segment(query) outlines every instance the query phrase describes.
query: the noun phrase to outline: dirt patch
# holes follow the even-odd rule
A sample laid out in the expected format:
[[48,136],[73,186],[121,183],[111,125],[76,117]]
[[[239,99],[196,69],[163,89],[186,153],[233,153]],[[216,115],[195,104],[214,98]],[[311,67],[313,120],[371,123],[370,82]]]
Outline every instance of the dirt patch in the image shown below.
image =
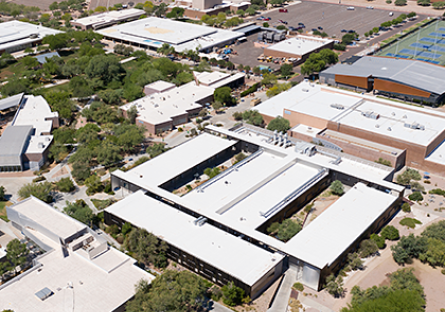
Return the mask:
[[63,167],[54,174],[53,173],[53,178],[55,178],[65,175],[69,173],[68,169],[65,166]]

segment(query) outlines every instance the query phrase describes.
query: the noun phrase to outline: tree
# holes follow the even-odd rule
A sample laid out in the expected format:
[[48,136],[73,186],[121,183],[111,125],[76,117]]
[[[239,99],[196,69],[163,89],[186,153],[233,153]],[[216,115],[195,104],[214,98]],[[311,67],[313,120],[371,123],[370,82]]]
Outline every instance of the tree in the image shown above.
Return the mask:
[[103,190],[103,185],[99,176],[93,174],[85,180],[85,185],[88,187],[86,193],[90,196]]
[[69,82],[69,86],[73,91],[73,96],[78,97],[86,97],[92,94],[93,94],[93,92],[89,86],[87,81],[85,78],[78,76],[72,78]]
[[54,1],[56,2],[52,2],[54,3],[50,4],[49,9],[54,12],[55,10],[59,9],[58,2]]
[[149,154],[150,158],[153,158],[163,153],[168,149],[165,148],[165,144],[159,143],[155,143],[147,148],[146,152]]
[[407,14],[407,17],[410,18],[410,19],[415,17],[416,16],[418,15],[414,12],[411,12]]
[[4,201],[6,200],[5,195],[6,190],[4,186],[0,186],[0,201]]
[[413,201],[422,201],[423,199],[423,195],[419,192],[414,192],[408,196],[409,199]]
[[66,192],[66,193],[74,191],[75,187],[73,181],[68,177],[66,177],[61,179],[57,182],[56,183],[57,189],[61,192]]
[[240,9],[236,11],[236,14],[242,17],[244,16],[245,12],[244,10]]
[[223,295],[223,303],[229,306],[235,306],[241,304],[244,296],[244,290],[234,285],[232,281],[225,285],[221,288]]
[[143,263],[147,265],[151,263],[157,267],[166,267],[167,263],[165,252],[167,251],[168,247],[164,241],[160,240],[154,235],[148,232],[144,229],[133,228],[126,238],[124,242],[124,248],[136,254],[137,259]]
[[131,224],[127,222],[126,221],[122,227],[122,231],[121,231],[124,236],[131,232],[132,228]]
[[343,35],[342,39],[342,43],[348,45],[354,41],[356,37],[356,34],[352,33],[346,33],[348,34]]
[[445,221],[441,219],[441,221],[434,223],[430,225],[423,231],[421,235],[424,237],[438,239],[444,242],[445,242]]
[[293,66],[290,64],[283,64],[280,68],[280,72],[282,76],[290,76],[292,74]]
[[133,125],[136,121],[136,118],[138,114],[138,111],[135,105],[133,106],[131,106],[130,109],[127,110],[127,117]]
[[252,124],[256,126],[262,126],[264,122],[262,115],[256,110],[247,110],[242,113],[242,119],[246,121],[248,124]]
[[372,30],[374,34],[378,34],[379,30],[379,28],[378,27],[374,27]]
[[319,52],[322,58],[325,62],[327,64],[334,64],[338,62],[338,57],[337,53],[336,53],[330,49],[323,49]]
[[431,2],[430,0],[417,0],[417,4],[423,6],[429,6]]
[[397,6],[405,6],[407,4],[407,0],[395,0],[394,4]]
[[420,254],[425,253],[428,247],[428,242],[426,237],[415,237],[412,233],[408,236],[403,236],[397,244],[391,247],[393,258],[398,264],[410,263],[413,258],[418,258]]
[[39,66],[39,61],[38,63],[37,59],[31,56],[26,56],[20,61],[29,69],[31,69],[36,67]]
[[236,99],[232,97],[231,92],[231,88],[229,87],[221,87],[214,90],[214,100],[218,102],[222,103],[227,106],[232,106],[236,104]]
[[105,84],[107,84],[114,80],[119,82],[125,73],[124,69],[120,63],[118,58],[112,55],[95,55],[90,61],[88,65],[85,69],[85,73],[90,79],[97,78],[101,80]]
[[318,72],[322,71],[325,67],[326,66],[326,62],[323,58],[320,53],[312,53],[304,63],[301,67],[301,73],[305,75],[309,75],[315,73],[313,72]]
[[167,55],[175,53],[175,51],[174,47],[173,47],[167,43],[163,43],[163,45],[159,48],[157,49],[157,53],[161,54],[162,55]]
[[[0,263],[0,282],[3,282],[3,275],[11,270],[12,268],[9,262],[7,261],[3,261],[1,262]],[[13,312],[15,311],[9,310],[3,310],[3,312]]]
[[42,41],[43,44],[48,44],[50,49],[53,50],[58,50],[67,47],[68,43],[70,42],[71,38],[67,33],[59,33],[61,34],[49,35],[44,37]]
[[277,236],[278,239],[285,242],[289,240],[302,230],[302,225],[290,219],[286,219],[280,224],[276,222],[271,225],[267,230],[271,234],[276,232]]
[[376,234],[371,234],[370,239],[374,241],[377,245],[379,249],[381,249],[385,248],[386,244],[385,242],[385,238]]
[[268,88],[270,89],[266,91],[266,94],[269,98],[279,94],[291,88],[291,83],[278,83],[273,86],[274,87]]
[[360,243],[359,253],[362,258],[366,258],[378,252],[379,248],[374,240],[368,239],[364,240]]
[[250,7],[246,9],[245,12],[247,14],[251,16],[255,15],[256,14],[256,10],[252,7]]
[[277,130],[279,132],[285,133],[286,131],[290,129],[290,124],[288,120],[280,116],[277,116],[276,118],[270,121],[267,127],[268,130],[273,131]]
[[400,237],[399,232],[395,227],[391,225],[387,225],[382,229],[381,234],[382,237],[389,240],[398,240]]
[[49,182],[45,182],[41,183],[30,183],[23,186],[18,192],[19,196],[24,199],[25,198],[29,198],[27,197],[33,196],[47,203],[48,203],[52,202],[53,198],[52,199],[53,188],[52,184]]
[[142,143],[144,139],[144,134],[146,130],[144,127],[130,124],[122,124],[114,128],[115,137],[117,137],[117,143],[124,151],[128,152],[133,151],[135,147]]
[[326,279],[326,288],[329,293],[335,297],[339,297],[343,295],[344,291],[343,284],[343,278],[339,275],[336,279],[335,275],[331,274]]
[[126,312],[173,311],[184,312],[192,310],[194,311],[199,310],[204,305],[207,289],[206,282],[200,277],[188,271],[176,272],[178,271],[167,270],[162,275],[158,275],[150,284],[145,280],[140,281],[136,287],[136,293],[134,299],[129,302],[126,306]]
[[8,260],[12,263],[15,275],[17,274],[17,267],[21,267],[22,265],[26,263],[28,254],[29,254],[29,251],[26,246],[26,243],[22,243],[17,239],[12,239],[7,245],[7,252],[6,256]]
[[445,266],[445,242],[441,240],[434,238],[428,238],[428,242],[427,249],[425,252],[419,254],[419,259],[423,262],[428,262],[430,265],[435,266]]
[[183,16],[185,9],[183,8],[178,7],[174,7],[169,13],[167,13],[166,17],[169,18],[179,19],[179,18],[183,17]]
[[154,9],[154,13],[157,18],[162,17],[166,12],[168,7],[167,4],[162,2],[159,6],[155,6]]
[[270,73],[265,73],[264,75],[263,73],[263,78],[261,82],[261,84],[267,87],[269,87],[277,83],[277,78],[274,74]]
[[49,22],[51,18],[50,14],[45,13],[41,15],[39,19],[39,22],[43,24],[46,23],[48,23]]
[[74,163],[73,164],[73,169],[71,173],[73,177],[76,181],[78,183],[83,183],[91,174],[90,167],[89,169],[89,164],[84,162],[76,162]]
[[78,200],[72,203],[71,203],[67,201],[65,202],[66,206],[63,210],[64,213],[77,220],[89,226],[90,226],[94,216],[93,212],[83,200]]
[[407,203],[403,203],[401,207],[402,211],[406,212],[410,212],[411,210],[411,208],[409,204]]
[[336,195],[340,196],[344,194],[344,187],[340,180],[336,180],[332,182],[330,186],[330,189],[333,194]]
[[445,1],[438,1],[440,2],[436,2],[432,4],[433,8],[436,9],[443,9],[445,6]]
[[352,271],[353,270],[358,270],[363,268],[363,262],[360,257],[358,253],[354,252],[356,253],[352,253],[348,254],[348,264]]
[[122,160],[122,156],[120,154],[120,148],[112,142],[110,141],[103,141],[97,154],[97,161],[101,164],[105,166],[109,166],[110,165],[118,162]]

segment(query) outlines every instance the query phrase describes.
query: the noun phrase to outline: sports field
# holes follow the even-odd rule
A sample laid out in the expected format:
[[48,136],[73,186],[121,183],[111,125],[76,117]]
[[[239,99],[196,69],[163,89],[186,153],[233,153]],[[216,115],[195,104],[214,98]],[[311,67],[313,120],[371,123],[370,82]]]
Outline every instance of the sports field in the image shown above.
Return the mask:
[[415,59],[429,62],[435,64],[445,65],[445,21],[439,20],[425,27],[421,28],[408,36],[397,41],[391,45],[379,51],[376,55],[381,56],[397,57],[402,58]]

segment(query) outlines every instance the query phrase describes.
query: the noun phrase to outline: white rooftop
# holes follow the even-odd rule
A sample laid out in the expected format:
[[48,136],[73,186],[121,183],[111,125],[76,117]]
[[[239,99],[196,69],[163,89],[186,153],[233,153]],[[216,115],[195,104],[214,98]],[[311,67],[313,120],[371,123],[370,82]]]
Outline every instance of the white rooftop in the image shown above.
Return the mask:
[[393,203],[397,200],[397,197],[367,186],[362,183],[358,183],[346,193],[286,244],[285,251],[289,251],[296,257],[321,269],[335,261],[378,217]]
[[290,129],[290,131],[298,134],[302,134],[307,136],[316,137],[317,134],[323,130],[321,129],[312,127],[302,124],[300,124]]
[[[134,296],[135,292],[135,286],[142,278],[150,282],[154,279],[152,275],[137,267],[134,259],[113,248],[106,246],[101,253],[95,254],[91,260],[85,250],[80,248],[73,252],[70,247],[66,249],[66,255],[62,252],[60,243],[47,236],[43,233],[29,227],[25,229],[42,243],[52,249],[35,259],[35,266],[0,287],[0,309],[10,309],[16,312],[64,311],[85,312],[91,311],[100,312],[114,311]],[[30,218],[51,232],[66,235],[75,233],[78,229],[86,226],[54,209],[50,206],[34,198],[30,198],[17,204],[12,208],[23,216]],[[89,245],[105,243],[91,231],[77,240],[85,239],[90,235],[95,239]],[[39,299],[35,294],[47,287],[52,294],[44,300]]]
[[[323,86],[309,82],[303,82],[298,85],[262,103],[254,108],[262,114],[273,117],[280,116],[286,117],[286,112],[289,111],[316,117],[324,120],[337,122],[343,125],[365,130],[374,133],[413,143],[422,146],[427,146],[441,133],[445,130],[445,113],[423,109],[377,98],[373,96],[360,94]],[[410,124],[416,123],[424,127],[424,130],[405,127],[405,123]],[[379,114],[378,120],[361,115],[368,112]]]
[[[322,91],[322,87],[318,84],[307,82],[301,82],[300,84],[286,91],[263,102],[254,108],[254,110],[258,110],[261,114],[267,115],[272,117],[283,116],[283,111],[288,110],[324,119],[329,120],[343,113],[348,108],[358,103],[361,99],[357,96],[348,95],[332,92]],[[345,108],[341,110],[331,107],[331,104],[340,104]]]
[[64,214],[52,207],[34,197],[26,199],[11,207],[13,209],[18,212],[21,216],[32,220],[49,230],[59,237],[65,239],[76,233],[77,233],[83,230],[88,226]]
[[171,121],[173,117],[188,114],[188,111],[202,107],[202,104],[195,103],[212,96],[214,92],[213,88],[201,85],[196,85],[195,81],[191,81],[191,82],[179,87],[160,93],[151,94],[122,106],[120,108],[125,111],[134,106],[138,109],[138,118],[152,124],[160,124]]
[[119,22],[119,21],[134,17],[138,17],[146,13],[144,12],[146,11],[133,8],[123,10],[115,11],[111,11],[98,14],[91,15],[83,18],[77,19],[72,21],[72,23],[87,26],[93,26],[115,22]]
[[198,25],[190,23],[176,21],[168,19],[164,19],[153,17],[147,18],[99,30],[97,32],[105,36],[140,44],[156,47],[161,47],[163,43],[167,43],[173,46],[177,52],[188,50],[194,50],[197,46],[201,51],[220,43],[235,39],[244,35],[243,34],[226,30],[217,29],[211,27]]
[[444,141],[438,145],[425,159],[425,160],[433,162],[441,165],[445,164],[445,141]]
[[[62,32],[60,31],[38,25],[36,25],[29,23],[17,21],[8,21],[0,24],[0,50],[7,50],[20,45],[28,44],[33,42],[42,40],[42,38],[48,35],[54,35]],[[30,38],[30,36],[36,34],[36,38]]]
[[58,112],[52,112],[50,107],[44,98],[41,96],[26,95],[25,98],[24,104],[21,105],[14,122],[14,125],[31,125],[35,130],[35,136],[38,136],[51,133],[52,127],[52,121],[46,118],[58,118]]
[[232,75],[225,73],[217,71],[212,71],[214,72],[204,72],[200,73],[198,72],[194,72],[194,74],[200,83],[207,85],[215,89],[216,89],[220,87],[225,86],[232,82],[237,80],[243,77],[245,77],[245,73],[236,73]]
[[329,39],[325,39],[307,36],[296,36],[296,37],[285,40],[268,47],[267,48],[268,50],[272,50],[281,52],[286,53],[298,55],[302,56],[312,52],[313,51],[333,42],[333,40]]
[[159,92],[163,92],[168,89],[174,88],[175,86],[175,84],[161,80],[159,80],[144,86],[144,88],[149,88],[155,90]]
[[164,153],[159,156],[136,167],[126,172],[115,172],[123,175],[127,179],[135,179],[134,183],[146,187],[156,187],[164,183],[206,160],[237,143],[235,140],[231,141],[211,135],[211,134],[204,133]]
[[270,270],[277,265],[283,256],[277,253],[272,254],[244,240],[206,223],[201,226],[193,224],[195,218],[148,196],[140,191],[129,196],[123,200],[107,208],[107,211],[123,219],[160,237],[167,242],[194,256],[239,279],[248,285],[253,285]]
[[[395,138],[395,139],[405,141],[423,146],[427,146],[440,134],[445,130],[445,118],[431,115],[420,111],[414,111],[392,106],[393,107],[367,100],[363,103],[351,110],[346,114],[334,118],[333,121],[338,122],[343,125],[354,127],[374,133]],[[363,116],[364,112],[372,112],[380,116],[377,120]],[[425,128],[424,130],[408,128],[404,124],[413,124],[417,123]]]

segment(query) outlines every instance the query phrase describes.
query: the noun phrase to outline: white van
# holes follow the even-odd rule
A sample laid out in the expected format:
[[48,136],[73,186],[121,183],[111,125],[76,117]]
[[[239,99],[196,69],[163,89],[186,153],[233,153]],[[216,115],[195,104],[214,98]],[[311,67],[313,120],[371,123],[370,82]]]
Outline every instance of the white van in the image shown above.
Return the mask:
[[351,6],[347,7],[347,10],[355,10],[355,7]]

